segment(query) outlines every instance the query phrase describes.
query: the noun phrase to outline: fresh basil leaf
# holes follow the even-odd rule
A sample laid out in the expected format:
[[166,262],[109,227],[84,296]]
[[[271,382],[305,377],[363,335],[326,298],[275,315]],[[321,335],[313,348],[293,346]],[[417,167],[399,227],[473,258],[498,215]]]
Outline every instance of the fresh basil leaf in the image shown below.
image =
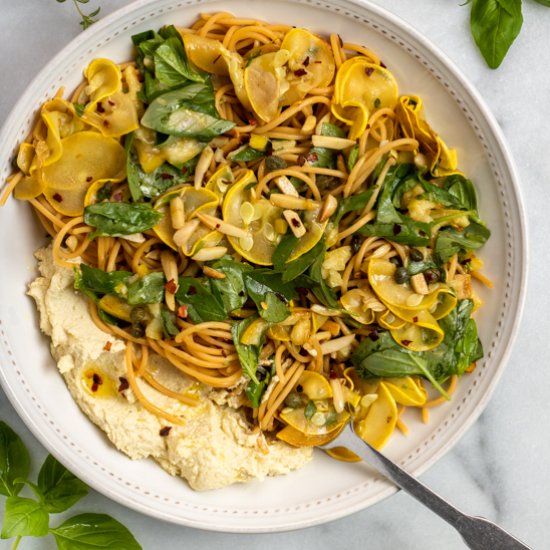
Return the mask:
[[222,279],[210,279],[210,284],[212,291],[223,304],[225,310],[228,314],[244,305],[248,297],[244,280],[244,274],[253,269],[250,265],[227,258],[223,258],[211,264],[212,268],[223,273],[226,277]]
[[153,272],[138,278],[132,278],[127,284],[127,302],[131,305],[141,305],[159,303],[163,301],[164,297],[164,292],[165,278],[163,272]]
[[286,264],[283,273],[282,278],[285,283],[293,280],[306,271],[320,256],[323,257],[326,250],[325,245],[323,240],[321,240],[309,251],[299,257],[295,260]]
[[482,224],[471,220],[469,225],[462,231],[452,228],[446,228],[439,231],[435,240],[434,255],[439,262],[443,263],[450,259],[454,254],[466,253],[470,251],[478,249],[483,246],[490,236],[490,230]]
[[227,157],[229,160],[236,161],[250,162],[264,157],[266,156],[266,152],[255,149],[247,145],[241,147],[230,153]]
[[245,284],[251,298],[260,300],[266,293],[271,292],[279,294],[287,300],[291,300],[295,295],[295,288],[293,284],[285,280],[283,275],[269,268],[259,268],[245,273]]
[[[276,155],[271,155],[266,158],[265,162],[266,172],[268,173],[277,170],[283,169],[288,166],[287,162],[282,158]],[[303,184],[302,180],[299,181]]]
[[244,332],[252,322],[254,322],[257,318],[256,316],[252,316],[239,322],[233,324],[231,330],[234,345],[237,352],[244,376],[256,384],[260,384],[256,374],[258,367],[260,354],[263,343],[257,346],[253,345],[246,345],[241,343],[241,338]]
[[255,408],[259,407],[262,397],[270,382],[272,376],[270,371],[261,366],[257,366],[256,377],[258,381],[250,380],[246,387],[245,392],[253,407]]
[[135,133],[132,133],[126,136],[125,141],[126,162],[128,187],[133,200],[136,202],[140,201],[143,197],[140,181],[142,171],[135,154],[133,150],[133,147],[135,139]]
[[6,499],[5,504],[4,520],[0,537],[3,539],[19,536],[34,536],[39,537],[48,535],[49,529],[49,515],[45,508],[39,503],[31,499],[15,496],[11,496]]
[[332,220],[333,224],[338,224],[346,213],[357,210],[361,210],[365,208],[372,195],[372,188],[370,190],[356,194],[340,200],[336,211],[333,215]]
[[183,44],[181,36],[179,32],[174,25],[163,26],[159,31],[159,35],[166,40],[165,45],[175,39],[180,45],[175,47],[179,55],[184,61],[182,67],[180,67],[182,75],[194,82],[204,82],[208,80],[209,76],[208,74],[200,70],[188,60]]
[[160,213],[153,209],[149,204],[139,203],[105,202],[87,206],[84,210],[84,221],[87,225],[97,228],[91,235],[91,237],[110,235],[113,236],[128,235],[142,232],[151,228],[159,222],[162,217]]
[[122,271],[116,271],[106,272],[100,269],[89,266],[85,264],[80,264],[79,277],[75,278],[75,289],[85,292],[89,296],[95,298],[97,294],[113,294],[122,297],[124,296],[126,289],[125,285],[128,278],[132,276],[132,272]]
[[470,28],[475,41],[490,68],[494,69],[500,66],[510,47],[520,32],[523,21],[521,9],[521,0],[473,0],[470,19]]
[[19,493],[23,485],[14,481],[20,478],[26,479],[30,471],[30,457],[26,447],[20,438],[7,424],[0,420],[0,494],[6,496],[14,496]]
[[328,285],[322,277],[322,267],[324,260],[326,250],[323,242],[323,248],[311,266],[308,272],[310,279],[317,284],[312,287],[312,291],[319,301],[327,307],[334,309],[338,307],[338,300],[335,291],[331,288]]
[[439,268],[433,261],[429,260],[424,260],[420,261],[412,261],[408,264],[407,268],[407,272],[410,277],[419,273],[423,273],[430,269],[436,269],[439,273]]
[[428,246],[430,243],[430,229],[429,224],[425,224],[421,222],[415,222],[410,218],[403,216],[401,223],[371,223],[367,224],[358,230],[357,233],[365,237],[374,236],[383,237],[391,241],[416,247],[421,246]]
[[323,147],[312,147],[308,155],[308,161],[311,166],[323,168],[329,168],[334,169],[336,166],[336,153],[334,150]]
[[190,277],[179,277],[179,287],[175,296],[178,303],[187,307],[188,315],[191,320],[195,323],[211,321],[223,321],[227,319],[227,313],[222,301],[213,294],[208,283],[204,284],[198,279]]
[[141,546],[126,527],[108,515],[87,513],[78,515],[68,519],[59,526],[50,530],[55,538],[59,550],[96,550],[100,549],[141,550]]
[[168,338],[176,336],[180,331],[176,324],[176,315],[168,309],[164,307],[160,311],[160,316],[162,323],[164,335]]
[[284,234],[272,255],[272,260],[274,269],[281,272],[284,271],[287,262],[299,239],[291,232]]
[[323,122],[321,126],[321,135],[326,136],[342,138],[346,138],[346,133],[343,129],[336,125],[331,123]]
[[187,83],[191,80],[198,82],[204,82],[207,76],[194,70],[190,71],[183,45],[178,36],[166,39],[163,44],[159,45],[154,52],[155,75],[159,82],[168,87],[181,86]]
[[70,508],[83,497],[87,495],[89,491],[87,486],[55,459],[52,455],[48,455],[41,468],[38,478],[38,485],[44,496],[44,507],[48,513],[60,513]]
[[349,152],[347,159],[347,167],[350,173],[353,168],[358,161],[359,153],[359,147],[358,145],[354,145]]

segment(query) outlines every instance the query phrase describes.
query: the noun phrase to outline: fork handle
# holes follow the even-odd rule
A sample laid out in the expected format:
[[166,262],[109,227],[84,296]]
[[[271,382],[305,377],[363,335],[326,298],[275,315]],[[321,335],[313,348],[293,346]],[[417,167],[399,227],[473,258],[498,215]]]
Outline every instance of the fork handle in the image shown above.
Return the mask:
[[464,514],[403,469],[354,434],[350,428],[342,432],[338,438],[338,445],[342,444],[363,459],[367,464],[371,465],[399,487],[418,500],[445,520],[457,530],[470,548],[477,550],[497,549],[504,550],[531,550],[527,546],[498,526],[484,518],[475,517]]

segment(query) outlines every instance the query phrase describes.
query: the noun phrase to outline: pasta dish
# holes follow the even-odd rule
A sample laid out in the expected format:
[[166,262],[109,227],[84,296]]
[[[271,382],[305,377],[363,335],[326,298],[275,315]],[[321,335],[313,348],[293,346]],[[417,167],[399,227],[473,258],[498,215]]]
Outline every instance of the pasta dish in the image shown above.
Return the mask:
[[[307,29],[214,13],[204,14],[189,28],[165,27],[133,36],[135,59],[121,64],[97,57],[86,67],[82,84],[66,99],[63,90],[42,105],[33,131],[19,149],[16,172],[10,177],[3,195],[29,202],[50,238],[53,263],[74,273],[74,287],[86,301],[90,317],[100,330],[124,343],[124,375],[112,381],[116,394],[131,392],[138,404],[170,428],[185,425],[184,409],[201,406],[197,386],[227,395],[226,405],[238,410],[251,431],[298,448],[327,443],[351,420],[361,438],[380,449],[397,429],[407,434],[402,411],[415,407],[427,422],[429,408],[448,401],[462,375],[473,370],[483,351],[472,315],[482,303],[474,291],[475,281],[492,286],[481,272],[483,264],[476,254],[491,235],[478,213],[475,185],[459,170],[457,157],[425,119],[421,97],[400,94],[395,77],[375,52],[335,34],[323,37]],[[87,365],[82,384],[91,397],[105,391],[110,372]],[[162,358],[176,375],[192,382],[183,392],[156,376],[153,358]],[[159,394],[185,407],[164,406],[150,396]],[[337,458],[354,459],[339,450]]]

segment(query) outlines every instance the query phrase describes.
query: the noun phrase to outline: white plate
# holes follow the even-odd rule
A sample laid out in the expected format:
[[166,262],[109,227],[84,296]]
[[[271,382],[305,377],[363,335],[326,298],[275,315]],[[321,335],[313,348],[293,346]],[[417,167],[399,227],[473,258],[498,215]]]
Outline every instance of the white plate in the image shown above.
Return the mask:
[[[111,15],[83,33],[50,62],[25,93],[6,122],[0,137],[0,182],[9,174],[17,144],[26,136],[33,123],[36,109],[63,84],[69,91],[79,83],[83,69],[92,58],[102,56],[122,61],[131,57],[131,34],[168,23],[189,25],[201,11],[229,11],[239,15],[302,26],[324,33],[336,32],[348,40],[364,44],[376,51],[396,76],[402,93],[416,93],[424,98],[428,120],[450,145],[458,147],[461,168],[475,181],[479,189],[481,214],[494,234],[483,252],[487,274],[495,283],[495,289],[483,293],[485,304],[477,319],[486,355],[472,375],[465,376],[451,402],[433,411],[430,425],[423,425],[413,413],[408,420],[412,433],[406,438],[397,433],[384,452],[415,474],[423,472],[449,449],[481,413],[502,371],[518,326],[524,295],[527,259],[526,237],[520,198],[512,162],[496,123],[477,93],[442,54],[415,31],[390,14],[365,2],[298,0],[271,0],[267,2],[244,0],[142,0]],[[387,483],[372,476],[366,465],[339,463],[318,452],[309,466],[289,475],[205,493],[192,492],[183,481],[171,477],[152,461],[131,461],[112,447],[103,434],[82,414],[70,396],[50,356],[46,339],[39,332],[35,309],[24,288],[37,272],[32,252],[45,240],[26,205],[10,199],[0,216],[0,249],[2,257],[2,283],[0,287],[0,337],[1,381],[7,395],[34,435],[63,463],[96,490],[125,505],[155,517],[190,526],[220,531],[249,532],[281,531],[323,523],[367,507],[396,490]]]

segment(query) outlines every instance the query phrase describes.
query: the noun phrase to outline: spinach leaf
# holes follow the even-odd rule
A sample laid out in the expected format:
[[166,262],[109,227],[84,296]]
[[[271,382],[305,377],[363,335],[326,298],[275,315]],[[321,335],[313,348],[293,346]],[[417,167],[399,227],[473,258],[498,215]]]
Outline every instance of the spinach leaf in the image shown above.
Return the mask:
[[429,200],[440,204],[445,207],[469,211],[477,211],[477,198],[475,189],[473,183],[469,180],[460,175],[451,175],[444,179],[441,187],[422,179],[421,184],[426,192],[422,194],[420,198]]
[[40,470],[38,480],[38,485],[44,496],[44,507],[48,513],[58,513],[63,512],[71,507],[82,498],[88,494],[88,487],[61,464],[51,455],[48,455],[43,464]]
[[521,30],[523,19],[521,11],[521,0],[473,0],[470,19],[471,32],[478,47],[489,66],[494,69],[500,66],[507,52]]
[[259,150],[253,148],[247,145],[246,145],[230,153],[227,157],[229,160],[236,161],[250,162],[262,158],[266,156],[266,152]]
[[75,289],[80,290],[93,299],[96,299],[96,294],[113,294],[123,298],[126,290],[126,282],[128,278],[132,276],[132,272],[122,271],[116,271],[106,272],[100,269],[91,267],[85,264],[80,264],[80,271],[75,269]]
[[261,399],[272,377],[272,375],[270,371],[261,366],[258,365],[256,373],[257,382],[250,380],[245,390],[245,392],[253,407],[256,408],[260,405]]
[[323,250],[317,257],[311,266],[308,272],[310,279],[316,284],[312,287],[312,291],[319,301],[326,306],[330,308],[338,308],[338,300],[335,292],[325,281],[322,276],[322,265],[324,261],[325,253],[326,249],[323,242]]
[[246,345],[241,343],[241,338],[244,332],[252,322],[254,322],[257,318],[256,316],[252,316],[239,322],[233,324],[231,330],[234,345],[237,352],[244,376],[254,383],[259,385],[259,381],[256,375],[259,361],[259,358],[263,342],[259,345]]
[[194,323],[198,323],[210,321],[223,321],[227,319],[227,313],[221,300],[216,297],[212,292],[209,283],[204,284],[198,279],[191,277],[179,277],[179,287],[175,296],[178,303],[187,307],[189,317]]
[[163,331],[166,337],[169,338],[176,336],[180,331],[176,324],[176,317],[174,313],[169,310],[165,307],[161,307],[160,314],[160,318],[162,323]]
[[7,424],[0,420],[0,494],[6,496],[16,496],[24,485],[15,481],[19,479],[26,479],[30,471],[30,459],[28,451],[26,447],[20,438]]
[[299,257],[295,260],[289,263],[287,263],[284,269],[282,278],[285,283],[293,280],[306,271],[319,257],[323,257],[326,250],[324,240],[321,240],[309,251]]
[[428,246],[430,243],[430,229],[429,225],[421,222],[416,222],[404,215],[401,223],[371,223],[364,226],[356,232],[363,236],[374,236],[383,237],[391,241],[412,246]]
[[336,211],[332,217],[332,221],[334,224],[338,224],[346,213],[357,210],[361,210],[365,208],[372,195],[373,191],[374,190],[370,189],[368,191],[359,193],[343,199],[339,203]]
[[245,304],[247,297],[244,274],[252,270],[251,266],[242,262],[237,262],[229,258],[223,258],[209,265],[226,276],[224,279],[210,279],[210,286],[214,295],[221,301],[225,309],[228,314],[233,311],[240,308]]
[[127,283],[127,302],[131,305],[141,305],[159,303],[163,301],[164,297],[164,292],[165,278],[163,272],[152,272],[141,277],[135,278],[132,277]]
[[284,276],[270,269],[258,269],[245,273],[244,278],[247,292],[249,296],[255,303],[261,317],[265,320],[271,323],[276,323],[281,322],[290,315],[290,311],[287,305],[288,300],[292,299],[295,295],[294,285],[288,283],[284,280]]
[[336,151],[334,150],[323,147],[312,147],[308,155],[308,160],[310,165],[316,167],[325,168],[329,168],[334,169],[336,166]]
[[435,240],[434,255],[439,262],[443,263],[450,259],[454,254],[466,253],[470,251],[478,249],[483,246],[490,236],[490,230],[481,223],[471,220],[469,225],[462,231],[452,228],[446,228],[439,231]]
[[194,83],[177,90],[163,94],[152,102],[144,113],[141,121],[142,125],[167,135],[182,137],[193,137],[204,140],[209,140],[233,128],[236,123],[219,118],[215,106],[212,84],[208,83]]
[[477,334],[477,327],[471,316],[474,303],[470,300],[463,300],[439,323],[445,335],[442,342],[435,349],[423,352],[412,352],[397,344],[387,331],[379,332],[376,339],[365,338],[351,356],[351,360],[361,378],[378,377],[399,377],[411,375],[419,375],[425,377],[444,395],[446,394],[438,384],[453,374],[462,375],[468,366],[483,356],[483,349]]
[[197,82],[204,82],[208,76],[204,73],[202,73],[191,67],[187,59],[183,45],[180,38],[175,36],[167,39],[157,47],[154,53],[155,75],[159,82],[168,87],[172,87],[186,84],[189,80]]
[[34,536],[39,537],[48,535],[49,529],[49,515],[45,508],[39,503],[31,499],[15,496],[11,496],[6,499],[5,505],[4,520],[0,536],[3,539],[19,536]]
[[283,271],[289,258],[299,239],[291,232],[287,232],[282,238],[272,255],[272,260],[275,271]]
[[51,531],[55,538],[59,550],[75,550],[76,548],[84,550],[93,549],[108,549],[141,550],[141,547],[127,528],[108,515],[87,513],[78,515],[70,518]]
[[349,152],[347,159],[347,168],[351,173],[351,171],[357,162],[358,161],[359,153],[359,147],[358,145],[354,145]]
[[148,204],[140,203],[106,202],[89,205],[84,210],[84,221],[87,225],[97,228],[94,232],[90,234],[90,238],[107,235],[116,236],[140,233],[151,228],[159,222],[162,216]]

